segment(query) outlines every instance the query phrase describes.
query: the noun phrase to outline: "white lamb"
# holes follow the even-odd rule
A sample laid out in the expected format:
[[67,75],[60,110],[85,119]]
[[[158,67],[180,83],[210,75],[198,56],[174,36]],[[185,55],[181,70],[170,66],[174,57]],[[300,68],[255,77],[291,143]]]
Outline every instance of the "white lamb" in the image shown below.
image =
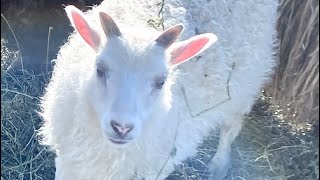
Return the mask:
[[[166,31],[161,32],[149,26],[147,21],[158,16],[159,0],[107,0],[84,14],[73,6],[67,6],[65,10],[76,32],[71,35],[67,43],[63,45],[58,55],[52,78],[47,88],[41,104],[44,124],[40,132],[44,144],[49,145],[56,153],[56,180],[107,179],[118,180],[141,179],[164,179],[174,170],[174,166],[197,153],[197,147],[214,128],[220,127],[220,139],[217,151],[209,166],[212,179],[221,179],[225,177],[230,157],[231,145],[241,129],[241,118],[249,112],[263,85],[268,78],[274,65],[273,57],[274,25],[276,18],[277,0],[202,0],[192,1],[166,0],[160,14],[163,18]],[[210,47],[218,38],[209,32],[215,33],[219,39],[214,45]],[[199,60],[180,64],[190,59]],[[180,41],[175,42],[181,32]],[[176,73],[179,67],[182,73]]]

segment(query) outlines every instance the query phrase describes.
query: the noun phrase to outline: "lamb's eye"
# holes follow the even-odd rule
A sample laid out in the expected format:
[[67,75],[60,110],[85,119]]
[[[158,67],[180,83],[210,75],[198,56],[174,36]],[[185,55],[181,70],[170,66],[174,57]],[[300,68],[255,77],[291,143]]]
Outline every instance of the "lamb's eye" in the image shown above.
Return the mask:
[[165,78],[157,78],[155,82],[155,88],[157,89],[161,89],[163,86],[165,82]]
[[97,71],[97,76],[103,78],[101,77],[105,77],[105,69],[99,68],[98,66]]

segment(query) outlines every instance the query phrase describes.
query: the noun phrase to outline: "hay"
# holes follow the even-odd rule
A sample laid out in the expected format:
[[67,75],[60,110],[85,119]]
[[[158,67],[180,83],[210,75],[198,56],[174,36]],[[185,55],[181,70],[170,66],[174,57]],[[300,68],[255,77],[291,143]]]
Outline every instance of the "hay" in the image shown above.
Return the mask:
[[14,61],[18,58],[19,54],[19,52],[17,51],[9,51],[8,47],[5,45],[8,43],[5,39],[1,38],[1,77],[3,74],[3,72],[5,72],[13,61]]
[[301,131],[311,130],[313,125],[316,131],[319,129],[319,45],[319,1],[315,0],[305,0],[301,1],[291,0],[283,0],[280,9],[279,8],[280,16],[277,26],[280,42],[278,52],[278,63],[273,81],[266,90],[269,96],[273,97],[272,100],[275,109],[282,109],[276,112],[279,118],[286,119],[290,123],[294,130]]
[[44,83],[42,76],[35,76],[26,72],[24,76],[19,76],[11,74],[7,74],[3,72],[8,66],[13,59],[17,58],[18,52],[10,50],[4,45],[6,45],[5,40],[1,39],[1,123],[1,179],[6,179],[10,180],[17,179],[53,179],[54,175],[54,166],[53,159],[54,155],[46,150],[46,147],[40,146],[36,134],[36,130],[39,129],[41,120],[36,111],[39,110],[39,95],[42,94]]
[[[280,180],[303,179],[319,179],[319,149],[317,139],[311,136],[293,136],[287,123],[280,123],[269,110],[270,100],[263,95],[253,107],[253,111],[245,118],[243,128],[232,147],[231,166],[227,179],[238,180]],[[210,160],[216,151],[218,140],[217,133],[212,133],[199,148],[197,156],[189,159],[182,165],[178,167],[176,171],[172,173],[168,180],[179,179],[199,180],[204,178],[208,175],[206,171],[207,166]]]

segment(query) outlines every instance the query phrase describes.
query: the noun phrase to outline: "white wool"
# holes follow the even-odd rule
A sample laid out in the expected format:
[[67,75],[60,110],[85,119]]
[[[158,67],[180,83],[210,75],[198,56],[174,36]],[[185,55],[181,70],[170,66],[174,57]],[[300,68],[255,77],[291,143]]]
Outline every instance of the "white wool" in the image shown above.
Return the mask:
[[[70,36],[68,41],[61,49],[57,57],[53,75],[42,101],[44,124],[41,130],[44,144],[48,145],[57,153],[56,166],[57,170],[56,179],[96,179],[127,180],[134,177],[147,180],[156,178],[161,168],[165,164],[159,179],[165,179],[174,169],[174,164],[179,164],[188,157],[192,157],[196,154],[198,146],[211,130],[226,122],[241,121],[237,117],[249,112],[260,91],[273,69],[274,25],[276,17],[277,0],[199,0],[195,1],[173,0],[166,0],[163,10],[163,14],[165,29],[180,22],[186,26],[181,36],[180,41],[189,38],[196,33],[195,28],[200,33],[210,32],[216,34],[219,40],[215,44],[200,55],[200,59],[195,58],[179,66],[180,72],[176,74],[172,74],[176,79],[171,88],[172,98],[168,88],[163,96],[168,96],[162,110],[152,115],[153,121],[146,122],[143,132],[136,142],[128,147],[118,148],[109,145],[101,134],[99,123],[84,94],[89,90],[89,75],[94,69],[95,52],[75,32]],[[106,0],[100,5],[85,13],[89,19],[99,25],[98,11],[105,11],[111,16],[126,35],[132,37],[132,41],[138,47],[140,42],[148,42],[157,37],[159,32],[148,25],[147,20],[156,18],[159,10],[158,1],[154,0]],[[211,110],[203,113],[195,117],[191,117],[190,113],[194,115],[227,99],[227,81],[230,74],[229,88],[231,99]],[[137,26],[147,31],[132,31],[132,26]],[[190,111],[187,106],[181,87],[184,87]],[[176,151],[175,156],[170,156],[174,146]],[[236,65],[232,71],[232,64]],[[166,115],[162,113],[168,111]]]

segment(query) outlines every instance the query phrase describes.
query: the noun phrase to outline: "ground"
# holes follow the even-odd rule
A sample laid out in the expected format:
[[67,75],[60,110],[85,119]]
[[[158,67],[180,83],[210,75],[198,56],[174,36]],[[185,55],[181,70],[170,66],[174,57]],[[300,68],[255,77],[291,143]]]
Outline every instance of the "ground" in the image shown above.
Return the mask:
[[[45,147],[38,144],[36,133],[42,123],[37,113],[39,109],[39,99],[50,76],[49,70],[36,75],[27,72],[19,73],[4,73],[10,62],[16,60],[20,62],[20,54],[24,58],[32,57],[33,60],[45,62],[49,59],[53,59],[59,48],[66,38],[70,29],[65,18],[50,23],[44,19],[62,15],[54,11],[43,14],[41,21],[32,17],[17,20],[13,19],[8,20],[17,38],[17,42],[5,21],[1,21],[1,72],[1,166],[1,180],[22,179],[54,179],[54,154]],[[262,91],[260,98],[255,104],[251,113],[245,118],[242,131],[234,143],[231,160],[232,165],[227,179],[267,180],[282,180],[319,179],[319,141],[318,136],[315,132],[296,133],[292,132],[285,119],[279,119],[274,115],[279,112],[270,112],[269,97],[265,97]],[[199,148],[197,157],[187,159],[183,166],[177,167],[175,172],[167,179],[201,179],[206,176],[205,172],[208,162],[215,152],[218,141],[217,132],[213,132]],[[48,42],[49,26],[53,26]],[[46,49],[48,43],[51,47]]]

